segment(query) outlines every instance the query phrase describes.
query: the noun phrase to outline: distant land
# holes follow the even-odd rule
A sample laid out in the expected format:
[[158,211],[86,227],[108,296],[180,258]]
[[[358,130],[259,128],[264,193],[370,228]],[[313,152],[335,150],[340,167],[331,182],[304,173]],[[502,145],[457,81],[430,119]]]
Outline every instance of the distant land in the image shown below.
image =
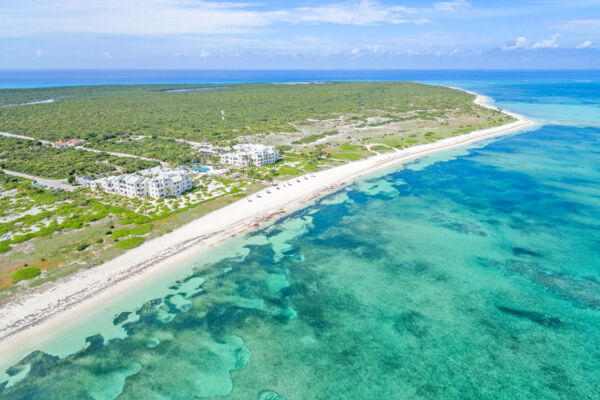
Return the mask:
[[53,70],[0,70],[0,88],[28,88],[85,85],[123,85],[146,84],[223,84],[257,82],[297,82],[320,81],[401,81],[436,82],[478,81],[482,80],[499,81],[579,79],[583,76],[587,78],[598,76],[598,70],[508,70],[504,69],[492,70],[421,69],[417,70],[405,69],[328,69],[314,70],[301,69],[229,70],[225,69],[213,70],[177,70],[153,69],[95,70],[84,69],[64,70]]

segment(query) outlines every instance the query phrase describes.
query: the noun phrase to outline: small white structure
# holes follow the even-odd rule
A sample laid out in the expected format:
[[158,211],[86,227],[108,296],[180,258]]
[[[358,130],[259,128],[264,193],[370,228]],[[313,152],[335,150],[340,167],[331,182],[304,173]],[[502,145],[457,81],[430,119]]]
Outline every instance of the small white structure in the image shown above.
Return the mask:
[[193,187],[193,183],[185,170],[181,169],[172,169],[155,167],[147,170],[140,171],[140,175],[132,174],[126,174],[98,179],[91,182],[90,187],[94,190],[102,190],[105,192],[135,198],[151,197],[156,199],[171,196],[177,196]]
[[258,144],[241,144],[233,146],[233,152],[226,153],[221,155],[221,163],[225,164],[243,166],[253,164],[251,165],[260,166],[275,163],[279,158],[277,149],[273,146],[269,146]]

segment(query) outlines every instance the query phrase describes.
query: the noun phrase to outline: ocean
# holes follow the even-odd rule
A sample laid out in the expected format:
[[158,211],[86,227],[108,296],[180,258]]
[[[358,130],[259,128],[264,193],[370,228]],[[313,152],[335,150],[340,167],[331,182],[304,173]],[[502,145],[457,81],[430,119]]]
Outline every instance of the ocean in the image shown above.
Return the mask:
[[[587,399],[600,397],[600,171],[600,73],[587,71],[423,71],[279,71],[270,80],[387,80],[404,79],[462,87],[490,96],[498,106],[529,116],[541,124],[533,130],[481,142],[468,148],[444,152],[364,178],[264,228],[234,240],[117,300],[56,334],[43,345],[10,366],[0,384],[0,399],[279,399]],[[204,72],[189,71],[176,76],[86,80],[78,83],[223,82],[259,81],[260,74],[226,71],[209,81]],[[67,84],[61,77],[50,82],[47,76],[35,81],[15,81],[12,85]],[[6,88],[6,72],[1,72],[0,81]]]

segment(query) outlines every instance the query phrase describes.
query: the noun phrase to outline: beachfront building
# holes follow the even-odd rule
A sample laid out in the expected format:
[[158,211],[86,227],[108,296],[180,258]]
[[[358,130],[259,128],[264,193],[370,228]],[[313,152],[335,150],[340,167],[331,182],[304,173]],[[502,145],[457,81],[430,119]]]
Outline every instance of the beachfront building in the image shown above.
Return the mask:
[[135,198],[151,197],[157,199],[169,196],[176,196],[180,195],[193,187],[193,183],[185,170],[156,167],[142,171],[138,174],[126,174],[98,179],[91,182],[90,187],[94,190],[101,190],[107,193],[120,195]]
[[250,165],[260,166],[275,163],[279,158],[277,149],[273,146],[269,146],[258,144],[241,144],[233,146],[233,152],[225,153],[221,155],[221,163],[224,164],[241,166]]

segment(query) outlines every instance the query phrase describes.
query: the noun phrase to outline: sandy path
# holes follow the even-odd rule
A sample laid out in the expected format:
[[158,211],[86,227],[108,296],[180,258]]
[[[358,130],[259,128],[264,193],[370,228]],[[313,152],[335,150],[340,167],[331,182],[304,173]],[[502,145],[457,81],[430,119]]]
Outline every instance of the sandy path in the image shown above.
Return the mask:
[[33,180],[39,184],[39,185],[46,186],[53,189],[59,189],[68,191],[72,191],[76,189],[76,187],[68,184],[66,179],[53,179],[43,178],[22,173],[14,171],[4,170],[0,170],[6,174]]
[[[478,131],[389,153],[382,154],[291,180],[292,185],[283,187],[279,190],[264,190],[257,195],[242,199],[193,221],[168,234],[152,240],[98,267],[80,271],[59,281],[46,284],[0,308],[0,359],[26,344],[29,339],[49,332],[63,323],[76,318],[87,310],[91,310],[142,281],[191,257],[196,257],[203,251],[232,237],[253,229],[277,216],[281,216],[363,175],[437,152],[467,145],[485,139],[510,133],[534,125],[534,123],[517,114],[511,113],[518,121],[506,125]],[[476,101],[483,105],[486,98],[478,96]]]

